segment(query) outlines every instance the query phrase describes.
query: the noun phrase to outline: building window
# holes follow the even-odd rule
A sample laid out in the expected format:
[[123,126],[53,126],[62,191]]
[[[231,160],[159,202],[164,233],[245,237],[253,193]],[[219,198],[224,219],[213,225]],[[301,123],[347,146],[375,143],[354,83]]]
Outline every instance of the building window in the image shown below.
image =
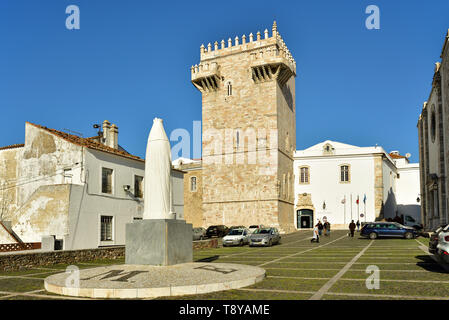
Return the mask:
[[227,85],[227,96],[232,96],[232,86],[231,82],[228,82]]
[[143,177],[135,175],[134,186],[134,193],[136,198],[143,198]]
[[340,178],[340,182],[350,182],[350,166],[348,165],[341,165],[340,168],[340,172],[341,176]]
[[436,119],[435,108],[432,104],[431,119],[430,118],[431,122],[431,141],[434,142],[435,142],[436,134]]
[[102,193],[112,194],[112,184],[113,170],[111,169],[106,168],[102,168]]
[[310,178],[309,167],[301,167],[300,170],[300,184],[308,184],[310,182]]
[[197,190],[197,177],[191,177],[190,180],[190,191],[192,192],[196,192]]
[[101,241],[112,241],[113,239],[113,217],[111,216],[101,216]]

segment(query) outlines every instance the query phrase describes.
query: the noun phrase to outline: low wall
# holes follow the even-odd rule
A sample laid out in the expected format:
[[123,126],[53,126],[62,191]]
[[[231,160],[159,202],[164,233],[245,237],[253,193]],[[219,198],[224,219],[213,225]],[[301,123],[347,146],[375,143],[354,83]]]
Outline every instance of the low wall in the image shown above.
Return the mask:
[[40,249],[41,247],[41,242],[37,242],[35,243],[14,243],[4,244],[0,244],[0,252],[11,252],[16,251],[31,250]]
[[[125,257],[125,246],[118,246],[116,247],[112,247],[92,249],[37,252],[20,252],[0,255],[0,272],[9,271],[13,271],[41,266],[50,266],[56,264],[75,264],[78,262],[82,262],[100,259],[119,259]],[[211,240],[197,241],[193,241],[193,250],[218,247],[218,239],[209,239]]]
[[212,238],[214,239],[203,240],[197,241],[193,241],[193,250],[196,250],[208,248],[217,248],[218,246],[218,239],[216,238]]

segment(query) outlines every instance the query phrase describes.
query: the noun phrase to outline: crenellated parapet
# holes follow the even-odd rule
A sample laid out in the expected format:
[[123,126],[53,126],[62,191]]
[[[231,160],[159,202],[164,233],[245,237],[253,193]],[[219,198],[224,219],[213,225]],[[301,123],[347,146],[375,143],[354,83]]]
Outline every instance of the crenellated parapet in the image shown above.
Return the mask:
[[291,76],[296,76],[296,62],[277,29],[276,21],[272,25],[271,36],[266,28],[262,34],[259,30],[256,34],[250,33],[248,37],[244,35],[240,38],[236,36],[234,39],[229,38],[226,42],[224,39],[219,42],[209,43],[207,46],[201,45],[200,50],[200,64],[191,67],[191,81],[201,92],[218,90],[220,84],[219,59],[229,55],[237,54],[247,52],[251,61],[252,77],[255,83],[277,79],[281,85],[285,84]]

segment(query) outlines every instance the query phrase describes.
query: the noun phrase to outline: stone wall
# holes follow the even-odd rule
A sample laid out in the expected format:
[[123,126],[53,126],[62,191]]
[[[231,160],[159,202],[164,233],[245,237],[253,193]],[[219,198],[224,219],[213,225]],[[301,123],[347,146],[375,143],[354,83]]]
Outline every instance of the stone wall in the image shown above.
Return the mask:
[[[191,223],[195,227],[204,227],[203,213],[202,202],[203,197],[202,186],[202,172],[201,168],[197,168],[192,170],[186,170],[186,174],[184,176],[184,218],[187,223]],[[191,178],[196,176],[196,191],[191,191]],[[180,170],[185,170],[182,165]]]
[[261,40],[260,33],[254,42],[251,35],[249,43],[244,40],[240,46],[237,39],[235,46],[231,44],[226,48],[212,50],[210,46],[201,48],[201,66],[192,67],[192,82],[202,93],[202,124],[203,128],[202,151],[203,204],[204,226],[217,224],[238,225],[264,224],[268,226],[279,227],[285,231],[294,230],[293,161],[292,157],[296,144],[295,89],[295,63],[282,40],[273,25],[273,36],[269,37],[267,32]]
[[[52,251],[46,252],[25,252],[10,254],[4,254],[0,255],[0,272],[6,272],[32,268],[42,266],[50,266],[56,264],[76,264],[78,262],[82,262],[100,259],[120,259],[125,257],[125,246],[117,246],[117,247],[77,250]],[[218,239],[208,239],[210,240],[196,241],[193,242],[193,249],[196,250],[208,248],[214,248],[218,247]]]

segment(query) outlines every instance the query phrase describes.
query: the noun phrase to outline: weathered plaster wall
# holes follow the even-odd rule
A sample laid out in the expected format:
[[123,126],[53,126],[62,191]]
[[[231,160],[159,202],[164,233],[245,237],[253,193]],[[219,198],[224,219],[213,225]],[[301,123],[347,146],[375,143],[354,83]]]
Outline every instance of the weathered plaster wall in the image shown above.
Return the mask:
[[58,238],[61,238],[68,233],[67,223],[68,219],[69,195],[70,185],[50,185],[48,186],[42,186],[37,189],[23,206],[20,207],[14,214],[11,220],[12,224],[12,228],[22,241],[27,242],[40,242],[42,237],[46,235],[54,235]]
[[74,183],[79,180],[83,159],[82,147],[69,142],[31,124],[26,123],[25,146],[22,150],[23,152],[17,167],[18,172],[17,193],[17,205],[22,206],[39,187],[43,185],[61,184],[63,179],[64,169],[72,169],[72,174],[74,177]]
[[0,150],[0,220],[7,221],[11,220],[12,215],[17,208],[17,189],[16,187],[18,175],[18,161],[20,161],[21,156],[22,152],[22,148],[16,148],[12,149]]
[[0,244],[4,244],[17,243],[17,242],[10,234],[1,224],[0,227]]

